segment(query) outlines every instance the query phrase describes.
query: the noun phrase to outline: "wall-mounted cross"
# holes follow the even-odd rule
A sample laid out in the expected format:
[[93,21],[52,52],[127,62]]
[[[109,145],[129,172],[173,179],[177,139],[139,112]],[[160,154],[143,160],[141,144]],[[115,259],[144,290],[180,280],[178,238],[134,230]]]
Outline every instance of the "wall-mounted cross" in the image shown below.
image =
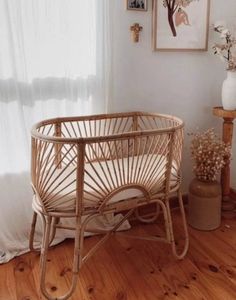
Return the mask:
[[142,31],[143,27],[138,24],[140,23],[133,23],[135,24],[131,26],[130,29],[132,33],[133,41],[134,42],[139,42],[139,33]]

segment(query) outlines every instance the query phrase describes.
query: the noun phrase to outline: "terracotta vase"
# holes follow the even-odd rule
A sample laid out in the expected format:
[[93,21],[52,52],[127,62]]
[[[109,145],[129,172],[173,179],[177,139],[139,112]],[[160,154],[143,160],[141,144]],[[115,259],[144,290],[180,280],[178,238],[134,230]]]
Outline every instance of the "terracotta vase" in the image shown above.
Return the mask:
[[220,183],[216,181],[212,182],[206,181],[201,181],[195,178],[191,182],[189,188],[188,201],[189,199],[188,216],[188,223],[193,227],[200,230],[213,230],[219,227],[221,223],[221,202],[222,196],[221,191],[221,187]]

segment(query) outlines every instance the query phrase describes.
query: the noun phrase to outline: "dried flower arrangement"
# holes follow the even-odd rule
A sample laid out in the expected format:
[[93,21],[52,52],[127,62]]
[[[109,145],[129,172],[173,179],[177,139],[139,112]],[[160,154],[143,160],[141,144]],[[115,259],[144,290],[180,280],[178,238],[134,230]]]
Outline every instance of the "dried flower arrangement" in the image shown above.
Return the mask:
[[191,134],[193,137],[191,143],[191,156],[194,162],[193,170],[196,176],[196,178],[202,181],[214,181],[217,179],[217,175],[224,166],[226,162],[226,160],[230,159],[231,153],[231,147],[218,138],[213,129],[210,129],[202,133]]
[[236,40],[234,36],[232,34],[229,29],[225,28],[224,24],[220,22],[218,22],[214,24],[214,31],[220,33],[220,38],[226,41],[223,42],[225,43],[219,44],[214,44],[213,48],[214,52],[214,54],[219,56],[222,60],[227,62],[227,70],[234,71],[236,71]]

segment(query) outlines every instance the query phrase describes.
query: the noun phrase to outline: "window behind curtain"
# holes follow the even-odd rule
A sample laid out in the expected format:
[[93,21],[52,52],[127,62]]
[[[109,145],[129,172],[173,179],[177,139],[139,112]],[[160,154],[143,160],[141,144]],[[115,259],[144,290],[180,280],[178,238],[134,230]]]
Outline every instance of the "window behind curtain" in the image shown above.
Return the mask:
[[85,78],[96,73],[96,19],[95,4],[96,0],[4,0],[0,0],[0,38],[1,42],[0,53],[0,75],[1,79],[16,78],[21,81],[30,82],[34,79],[38,78],[53,77]]

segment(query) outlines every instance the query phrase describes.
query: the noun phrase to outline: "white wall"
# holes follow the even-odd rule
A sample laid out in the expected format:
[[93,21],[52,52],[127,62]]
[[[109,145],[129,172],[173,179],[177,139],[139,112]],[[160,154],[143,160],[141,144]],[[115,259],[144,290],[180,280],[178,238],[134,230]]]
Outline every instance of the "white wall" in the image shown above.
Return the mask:
[[[110,105],[110,110],[115,112],[136,110],[151,111],[172,114],[181,117],[186,123],[186,133],[195,131],[197,128],[202,129],[216,127],[220,135],[221,131],[221,121],[212,115],[212,107],[221,105],[221,87],[223,79],[226,76],[224,64],[216,57],[212,53],[211,47],[213,43],[213,35],[215,39],[215,35],[210,28],[209,45],[209,52],[152,52],[151,45],[152,1],[148,1],[148,12],[126,11],[124,0],[114,0],[113,53],[113,99]],[[224,20],[236,23],[236,0],[211,0],[210,24],[217,20]],[[184,151],[183,170],[185,192],[192,175],[192,165],[189,155],[189,139],[186,134]],[[138,22],[143,28],[139,43],[133,43],[131,38],[130,27],[134,22]]]

